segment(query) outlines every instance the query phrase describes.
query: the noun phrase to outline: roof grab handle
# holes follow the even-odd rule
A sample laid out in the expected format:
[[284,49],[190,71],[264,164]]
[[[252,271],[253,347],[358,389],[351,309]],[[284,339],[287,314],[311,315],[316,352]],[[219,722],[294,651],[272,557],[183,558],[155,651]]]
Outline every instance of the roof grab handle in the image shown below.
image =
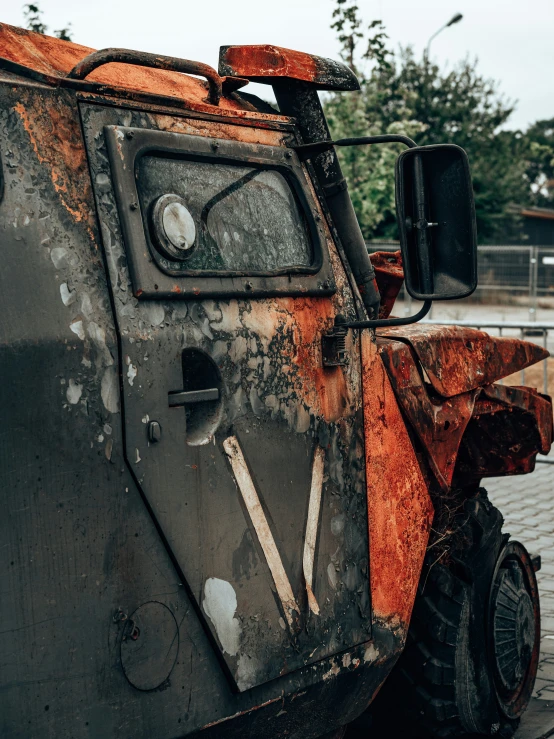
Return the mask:
[[97,68],[110,63],[120,63],[129,64],[200,76],[206,78],[208,83],[208,102],[217,106],[221,98],[224,79],[210,66],[202,63],[184,59],[119,48],[106,48],[90,54],[80,61],[67,75],[67,79],[83,80]]

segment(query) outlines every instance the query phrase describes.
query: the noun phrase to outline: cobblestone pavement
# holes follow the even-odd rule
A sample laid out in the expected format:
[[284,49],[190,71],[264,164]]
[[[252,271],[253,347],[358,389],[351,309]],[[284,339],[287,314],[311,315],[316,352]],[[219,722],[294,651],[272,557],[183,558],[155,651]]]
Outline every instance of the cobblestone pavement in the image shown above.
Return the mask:
[[522,727],[517,735],[518,739],[540,739],[550,735],[554,726],[554,465],[539,463],[532,474],[520,477],[492,478],[483,482],[494,505],[499,508],[505,519],[504,530],[523,543],[532,554],[539,553],[542,559],[542,569],[537,575],[541,602],[541,657],[534,693],[535,701],[530,708],[530,714],[534,713],[538,729],[531,728],[532,716],[522,722]]

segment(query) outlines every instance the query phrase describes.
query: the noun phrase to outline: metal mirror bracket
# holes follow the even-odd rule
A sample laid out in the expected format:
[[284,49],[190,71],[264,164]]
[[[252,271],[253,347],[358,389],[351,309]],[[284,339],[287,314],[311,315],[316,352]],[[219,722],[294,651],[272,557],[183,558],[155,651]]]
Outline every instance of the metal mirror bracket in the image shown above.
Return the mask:
[[[416,142],[404,135],[387,134],[374,136],[348,138],[331,141],[325,141],[295,146],[294,148],[300,160],[304,161],[336,146],[366,145],[388,143],[402,143],[411,148],[417,148]],[[374,319],[365,321],[345,322],[343,319],[337,322],[337,326],[356,329],[387,327],[408,325],[419,321],[429,313],[433,301],[428,300],[424,302],[419,312],[411,316],[400,318]],[[424,204],[424,197],[422,181],[421,158],[417,157],[416,167],[420,176],[416,178],[418,182],[418,203]],[[427,263],[423,270],[425,285],[429,284],[432,278],[428,271]],[[420,241],[424,241],[428,247],[427,234],[423,231]]]

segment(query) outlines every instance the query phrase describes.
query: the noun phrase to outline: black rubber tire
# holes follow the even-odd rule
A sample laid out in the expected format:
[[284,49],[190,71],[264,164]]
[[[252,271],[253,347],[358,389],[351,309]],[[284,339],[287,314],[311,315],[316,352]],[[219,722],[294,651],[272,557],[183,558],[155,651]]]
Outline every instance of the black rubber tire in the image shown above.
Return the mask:
[[423,739],[477,736],[513,737],[520,719],[509,719],[502,713],[496,697],[493,672],[489,659],[487,639],[488,600],[496,561],[508,537],[501,533],[503,520],[500,513],[489,501],[485,490],[480,489],[477,495],[465,501],[463,509],[456,517],[448,565],[432,564],[437,558],[436,549],[429,550],[413,612],[406,647],[397,664],[369,710],[375,723],[374,737],[417,737]]

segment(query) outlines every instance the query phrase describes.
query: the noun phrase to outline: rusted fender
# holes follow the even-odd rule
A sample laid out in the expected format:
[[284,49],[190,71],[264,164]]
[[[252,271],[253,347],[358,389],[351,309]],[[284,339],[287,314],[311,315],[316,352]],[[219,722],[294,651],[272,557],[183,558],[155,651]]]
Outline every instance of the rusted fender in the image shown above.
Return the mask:
[[550,398],[539,393],[535,389],[524,387],[511,387],[494,384],[483,388],[474,408],[473,415],[461,443],[454,478],[454,484],[463,486],[487,477],[530,473],[534,469],[537,453],[547,454],[551,448],[553,437],[552,404]]
[[399,292],[404,280],[404,275],[401,252],[397,251],[392,253],[383,251],[370,254],[370,259],[375,271],[377,286],[381,297],[381,301],[379,313],[379,318],[387,318],[391,313]]
[[443,490],[448,490],[452,482],[458,451],[462,437],[471,418],[476,398],[481,390],[477,388],[449,399],[431,395],[432,389],[424,383],[410,345],[397,341],[378,339],[377,343],[379,352],[398,400],[412,427],[427,453],[431,468]]
[[359,83],[355,75],[346,65],[326,58],[271,45],[242,45],[238,46],[220,46],[219,74],[223,76],[240,77],[255,81],[269,83],[271,78],[292,79],[310,83],[323,90],[336,90],[351,91],[360,89]]
[[363,331],[362,340],[362,366],[363,380],[366,474],[370,550],[370,576],[372,607],[375,619],[394,628],[403,642],[406,635],[423,563],[434,513],[432,502],[407,428],[375,343]]
[[538,362],[549,356],[549,352],[534,344],[513,338],[492,337],[479,330],[465,327],[415,324],[417,325],[385,329],[379,329],[378,334],[386,338],[407,342],[412,348],[425,371],[434,390],[444,398],[449,398],[492,383],[515,372]]

